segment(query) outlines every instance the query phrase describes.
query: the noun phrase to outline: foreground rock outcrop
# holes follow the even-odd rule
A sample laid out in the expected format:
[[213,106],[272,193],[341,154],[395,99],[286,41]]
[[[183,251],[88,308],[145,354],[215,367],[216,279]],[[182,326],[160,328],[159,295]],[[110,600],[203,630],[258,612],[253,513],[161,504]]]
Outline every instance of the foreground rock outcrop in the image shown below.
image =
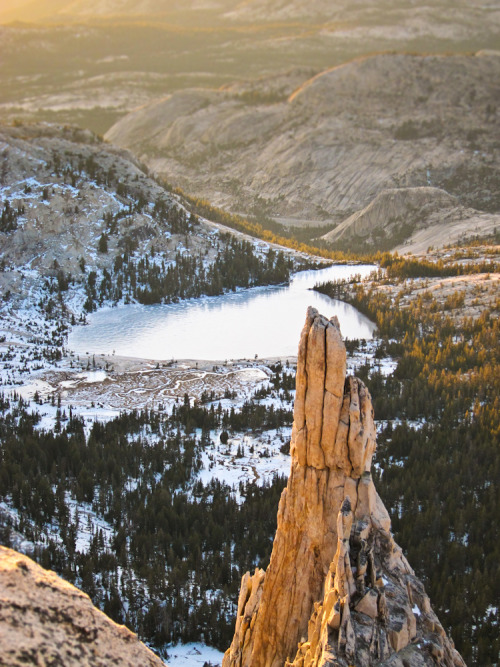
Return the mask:
[[242,580],[234,639],[224,658],[223,667],[298,667],[387,665],[393,667],[418,667],[427,665],[464,666],[464,662],[445,633],[432,609],[424,588],[390,534],[390,518],[373,484],[369,470],[377,442],[370,394],[362,382],[354,377],[346,378],[346,353],[336,318],[329,321],[310,308],[300,340],[291,449],[292,460],[290,477],[279,504],[277,530],[268,571],[256,570],[252,577],[248,572]]
[[139,641],[136,636],[124,626],[119,626],[92,605],[89,597],[51,572],[43,569],[27,557],[0,545],[0,664],[12,667],[19,665],[63,665],[67,667],[108,667],[113,664],[128,667],[159,667],[165,664]]

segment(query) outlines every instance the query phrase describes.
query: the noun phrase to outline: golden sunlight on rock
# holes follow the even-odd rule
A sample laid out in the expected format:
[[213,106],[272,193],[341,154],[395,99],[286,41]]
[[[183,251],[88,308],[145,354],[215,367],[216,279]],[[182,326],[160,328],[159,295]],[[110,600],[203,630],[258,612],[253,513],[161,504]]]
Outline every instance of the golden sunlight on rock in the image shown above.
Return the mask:
[[376,444],[371,397],[365,385],[355,377],[346,378],[346,353],[336,317],[329,321],[310,307],[300,341],[297,374],[297,390],[291,448],[292,460],[290,477],[278,508],[278,525],[269,568],[243,576],[234,639],[224,658],[223,667],[315,667],[359,665],[385,665],[393,667],[411,667],[437,665],[461,667],[465,664],[433,612],[424,589],[390,533],[390,518],[371,480],[370,467]]

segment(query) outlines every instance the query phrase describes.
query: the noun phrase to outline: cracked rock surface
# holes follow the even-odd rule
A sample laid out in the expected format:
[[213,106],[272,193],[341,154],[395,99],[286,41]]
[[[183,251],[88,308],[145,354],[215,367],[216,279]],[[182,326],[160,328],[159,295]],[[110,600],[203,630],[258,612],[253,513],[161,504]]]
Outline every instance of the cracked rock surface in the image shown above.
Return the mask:
[[461,667],[465,664],[444,631],[432,609],[424,588],[390,534],[390,518],[374,486],[370,472],[376,441],[371,396],[360,379],[346,376],[346,354],[337,319],[328,320],[310,307],[299,344],[290,477],[279,504],[277,530],[268,569],[246,574],[242,580],[234,639],[224,658],[223,667],[307,667],[385,665],[393,667],[413,667],[440,665]]
[[93,605],[88,596],[60,578],[52,572],[45,570],[28,558],[10,549],[0,546],[0,665],[15,667],[19,665],[63,665],[67,667],[108,667],[113,664],[128,667],[159,667],[165,664],[157,657],[126,627],[117,625]]

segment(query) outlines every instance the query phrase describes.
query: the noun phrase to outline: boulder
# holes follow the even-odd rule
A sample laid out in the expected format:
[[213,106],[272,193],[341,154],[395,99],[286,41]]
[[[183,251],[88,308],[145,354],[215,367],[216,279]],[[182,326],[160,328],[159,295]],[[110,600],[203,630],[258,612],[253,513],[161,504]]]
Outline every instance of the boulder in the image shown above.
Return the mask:
[[52,572],[43,569],[29,558],[0,545],[0,664],[11,667],[32,665],[63,665],[67,667],[107,667],[114,664],[124,667],[164,667],[164,663],[139,641],[136,635],[125,627],[115,623],[93,605],[88,596]]

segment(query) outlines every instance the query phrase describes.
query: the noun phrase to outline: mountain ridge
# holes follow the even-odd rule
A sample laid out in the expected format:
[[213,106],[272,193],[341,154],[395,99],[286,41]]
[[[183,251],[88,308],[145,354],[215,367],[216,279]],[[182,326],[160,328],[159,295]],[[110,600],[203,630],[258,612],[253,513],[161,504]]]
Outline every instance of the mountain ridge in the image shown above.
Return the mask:
[[[497,76],[500,60],[496,55],[452,56],[382,55],[362,58],[313,76],[283,98],[266,103],[244,104],[240,92],[192,90],[176,93],[164,100],[138,110],[121,119],[105,135],[108,140],[131,149],[143,159],[155,173],[166,174],[171,182],[224,208],[287,223],[287,219],[300,220],[305,224],[323,224],[328,231],[370,204],[383,189],[434,186],[457,198],[457,205],[473,210],[476,218],[483,213],[498,215],[500,204],[495,193],[500,179],[500,167],[497,157]],[[489,219],[484,226],[491,232]]]

